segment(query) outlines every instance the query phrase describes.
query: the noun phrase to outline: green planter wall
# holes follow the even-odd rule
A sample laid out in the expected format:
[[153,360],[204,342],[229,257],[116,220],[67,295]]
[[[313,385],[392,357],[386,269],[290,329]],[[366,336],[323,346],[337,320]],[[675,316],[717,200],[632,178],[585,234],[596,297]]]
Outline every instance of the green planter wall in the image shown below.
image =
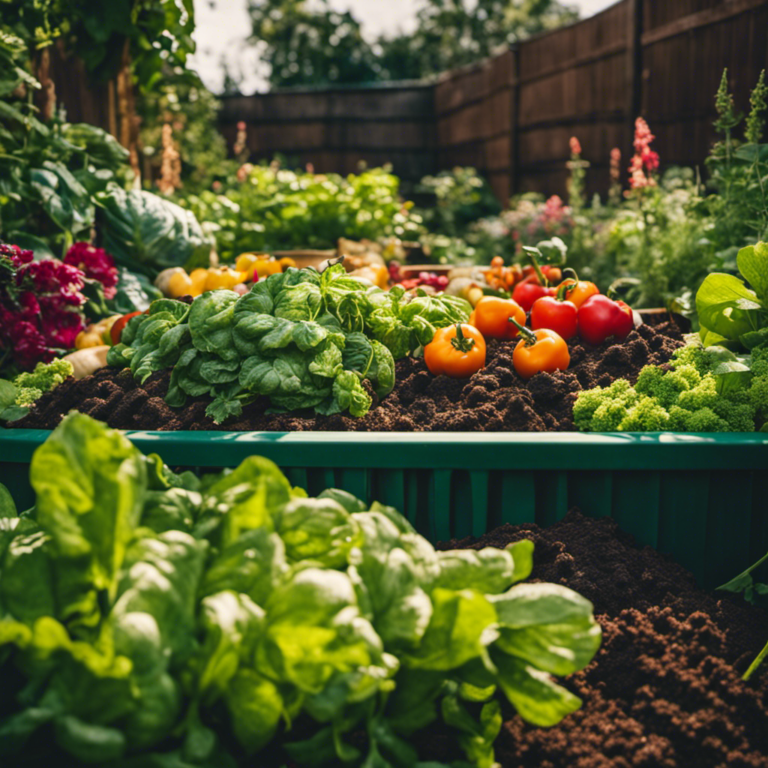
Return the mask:
[[[554,523],[575,506],[590,516],[611,516],[640,542],[669,554],[692,571],[706,586],[715,586],[735,575],[768,550],[768,434],[609,434],[535,433],[480,434],[151,432],[126,433],[144,453],[157,452],[171,468],[215,469],[237,466],[247,455],[258,454],[274,460],[294,483],[315,494],[328,487],[341,487],[369,501],[378,500],[404,512],[420,531],[434,541],[481,534],[501,524],[531,522],[544,526]],[[0,430],[0,482],[8,486],[21,509],[31,505],[33,496],[28,483],[28,467],[33,451],[50,433],[42,430]]]

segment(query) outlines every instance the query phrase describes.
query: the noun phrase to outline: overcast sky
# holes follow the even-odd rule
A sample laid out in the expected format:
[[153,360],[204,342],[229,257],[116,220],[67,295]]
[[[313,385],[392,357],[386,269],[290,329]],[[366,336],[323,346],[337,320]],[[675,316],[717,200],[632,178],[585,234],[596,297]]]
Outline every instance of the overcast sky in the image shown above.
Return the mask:
[[[254,50],[243,44],[250,30],[250,23],[246,10],[247,0],[195,0],[196,22],[195,38],[198,48],[192,63],[208,87],[215,92],[220,91],[223,77],[221,63],[225,58],[233,72],[242,72],[244,94],[265,89],[264,73],[260,71]],[[408,30],[413,27],[416,11],[419,5],[418,0],[331,0],[331,5],[339,10],[350,9],[361,22],[365,36],[372,40],[383,33],[393,34],[400,30]],[[568,4],[578,6],[583,17],[589,16],[613,4],[617,0],[568,0]]]

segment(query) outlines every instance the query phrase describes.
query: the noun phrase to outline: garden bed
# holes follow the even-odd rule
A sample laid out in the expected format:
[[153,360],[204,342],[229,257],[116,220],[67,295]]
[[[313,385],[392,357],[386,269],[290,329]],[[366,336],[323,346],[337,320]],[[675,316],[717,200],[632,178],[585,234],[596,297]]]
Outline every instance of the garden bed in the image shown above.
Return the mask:
[[170,379],[170,371],[156,372],[140,386],[128,370],[104,369],[80,381],[68,381],[39,399],[28,416],[9,425],[16,428],[53,429],[70,409],[76,409],[117,428],[150,430],[303,431],[307,430],[401,432],[428,431],[528,432],[573,430],[572,407],[579,390],[606,385],[621,377],[633,382],[644,365],[663,365],[683,342],[679,327],[670,321],[655,325],[642,325],[620,343],[591,347],[574,338],[569,344],[571,361],[568,371],[538,375],[526,382],[513,370],[512,353],[517,341],[489,341],[486,367],[466,381],[432,376],[421,359],[408,357],[396,363],[396,383],[394,391],[362,418],[316,415],[309,411],[270,415],[268,398],[262,398],[244,408],[243,415],[218,426],[205,413],[210,397],[192,398],[182,409],[172,409],[163,402]]
[[[564,684],[583,699],[583,707],[551,729],[536,729],[508,711],[495,753],[503,768],[724,768],[765,768],[768,764],[768,674],[758,674],[747,684],[739,679],[768,637],[768,614],[729,594],[701,591],[685,568],[647,547],[641,549],[612,521],[591,519],[573,511],[562,521],[544,530],[534,525],[503,526],[477,540],[450,541],[437,548],[501,546],[525,538],[535,541],[533,579],[567,585],[592,601],[604,634],[603,645],[589,667],[567,679]],[[437,732],[422,746],[423,759],[439,760],[453,757]]]

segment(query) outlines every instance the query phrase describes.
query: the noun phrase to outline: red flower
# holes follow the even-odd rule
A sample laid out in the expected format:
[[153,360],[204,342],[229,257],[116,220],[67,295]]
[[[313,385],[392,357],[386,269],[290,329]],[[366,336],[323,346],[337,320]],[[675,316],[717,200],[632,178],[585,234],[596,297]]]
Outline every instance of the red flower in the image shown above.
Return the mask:
[[17,268],[32,261],[34,257],[33,251],[29,250],[23,250],[17,246],[0,243],[0,257],[5,256],[9,258],[13,266]]
[[571,137],[569,141],[570,150],[572,155],[581,155],[582,149],[579,140],[575,137]]
[[103,284],[105,298],[110,299],[115,296],[119,275],[113,259],[104,249],[97,248],[84,242],[79,242],[72,245],[65,256],[64,263],[82,271],[88,279],[95,280]]

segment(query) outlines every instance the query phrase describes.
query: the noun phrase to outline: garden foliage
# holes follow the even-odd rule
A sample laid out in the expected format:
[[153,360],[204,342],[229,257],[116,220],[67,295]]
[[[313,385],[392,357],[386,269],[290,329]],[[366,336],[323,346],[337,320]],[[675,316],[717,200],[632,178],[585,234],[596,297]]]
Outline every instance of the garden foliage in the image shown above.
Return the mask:
[[577,671],[590,662],[601,640],[590,602],[564,586],[521,582],[531,573],[533,544],[525,540],[506,548],[437,552],[393,509],[331,489],[312,499],[291,485],[272,462],[251,456],[236,469],[201,478],[171,473],[156,455],[144,456],[123,435],[79,414],[71,414],[34,454],[29,475],[38,500],[32,509],[18,516],[8,492],[0,485],[0,751],[5,759],[52,764],[61,760],[110,768],[137,766],[231,768],[262,763],[265,748],[275,759],[282,748],[298,766],[376,766],[380,768],[438,767],[418,760],[419,731],[440,719],[447,725],[470,766],[489,768],[494,764],[493,743],[502,723],[500,699],[505,697],[527,722],[549,727],[580,707],[579,699],[551,679]]
[[242,404],[265,394],[277,410],[314,409],[325,416],[348,410],[353,416],[364,416],[373,402],[362,383],[365,379],[379,398],[386,396],[395,384],[394,360],[430,342],[437,328],[468,319],[470,304],[456,297],[418,296],[404,304],[402,288],[384,291],[347,276],[344,267],[338,263],[323,271],[290,269],[258,282],[244,297],[226,289],[209,292],[197,297],[191,305],[168,299],[153,302],[148,313],[131,319],[122,334],[122,343],[109,350],[108,364],[128,368],[141,383],[153,372],[174,366],[166,401],[173,407],[183,406],[188,396],[210,395],[214,399],[206,411],[218,424],[242,412]]

